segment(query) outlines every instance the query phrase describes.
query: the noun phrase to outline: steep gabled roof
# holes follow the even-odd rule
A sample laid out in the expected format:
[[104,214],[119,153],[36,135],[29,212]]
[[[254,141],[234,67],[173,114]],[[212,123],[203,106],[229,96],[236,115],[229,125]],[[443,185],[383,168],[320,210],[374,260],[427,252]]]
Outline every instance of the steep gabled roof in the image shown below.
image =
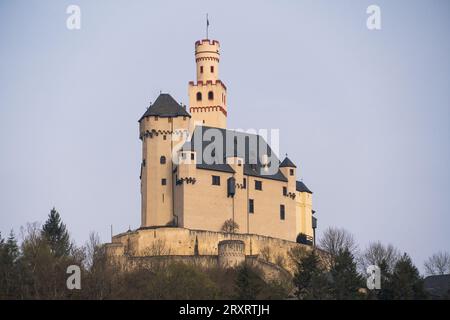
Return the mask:
[[312,190],[311,192],[308,187],[301,181],[296,181],[296,191],[302,192],[306,192],[312,194]]
[[[201,159],[198,154],[202,154],[206,147],[213,142],[201,139],[208,129],[219,130],[223,139],[223,159],[220,159],[221,163],[215,163],[209,164],[204,162],[197,164],[197,168],[211,170],[229,172],[234,172],[231,166],[226,163],[226,158],[235,156],[244,159],[244,166],[243,170],[245,175],[268,179],[283,181],[287,181],[287,179],[277,167],[274,174],[265,173],[265,172],[259,156],[260,152],[267,154],[268,157],[273,157],[272,161],[278,166],[279,160],[273,152],[263,137],[258,135],[240,132],[219,128],[215,128],[203,126],[197,126],[193,132],[192,139],[183,146],[183,150],[195,151],[197,154],[197,160]],[[245,148],[232,147],[237,145],[237,141],[244,141]],[[231,139],[228,143],[232,146],[231,151],[227,149],[227,139]],[[198,138],[201,142],[195,142]]]
[[150,106],[141,118],[141,119],[150,116],[167,117],[171,117],[184,116],[191,117],[189,113],[186,111],[184,107],[179,104],[171,95],[166,93],[161,93],[158,97],[154,103]]

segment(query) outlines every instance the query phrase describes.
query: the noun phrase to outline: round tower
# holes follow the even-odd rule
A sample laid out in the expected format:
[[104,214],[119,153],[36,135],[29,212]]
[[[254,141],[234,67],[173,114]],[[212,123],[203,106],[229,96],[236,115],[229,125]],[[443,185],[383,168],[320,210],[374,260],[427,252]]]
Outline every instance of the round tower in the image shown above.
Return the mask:
[[219,128],[226,128],[227,108],[227,90],[225,85],[219,78],[220,45],[218,41],[206,39],[195,42],[196,78],[196,82],[193,81],[189,82],[188,95],[189,93],[189,107],[195,124]]
[[206,81],[210,80],[214,82],[218,79],[219,71],[220,52],[219,54],[220,45],[219,42],[215,40],[202,40],[195,43],[195,56],[197,72],[197,82],[201,81],[206,83]]
[[231,268],[239,266],[241,263],[245,262],[245,243],[241,240],[223,240],[218,243],[218,255],[219,265],[224,268]]
[[156,100],[147,110],[139,121],[140,127],[140,138],[142,141],[142,159],[140,175],[141,183],[141,227],[156,226],[164,226],[178,223],[174,213],[174,189],[175,181],[173,172],[174,166],[172,159],[172,155],[177,138],[172,136],[182,134],[183,130],[187,131],[189,127],[189,121],[190,115],[185,109],[168,94],[162,93]]

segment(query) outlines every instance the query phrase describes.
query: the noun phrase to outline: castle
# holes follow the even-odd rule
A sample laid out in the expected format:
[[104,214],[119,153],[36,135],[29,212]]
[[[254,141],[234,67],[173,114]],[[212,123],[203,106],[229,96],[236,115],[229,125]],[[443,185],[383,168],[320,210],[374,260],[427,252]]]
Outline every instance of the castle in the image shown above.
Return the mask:
[[256,256],[266,249],[285,256],[287,250],[297,245],[313,246],[317,222],[312,209],[312,193],[303,182],[297,180],[298,168],[287,156],[281,162],[261,135],[227,129],[227,87],[219,78],[220,45],[218,41],[206,39],[195,42],[196,81],[191,81],[188,86],[189,108],[180,104],[168,94],[162,92],[139,120],[139,137],[142,142],[142,159],[140,175],[141,187],[141,225],[139,229],[114,236],[111,243],[107,246],[109,254],[118,257],[139,258],[151,256],[218,256],[222,252],[226,256],[228,247],[233,257]]

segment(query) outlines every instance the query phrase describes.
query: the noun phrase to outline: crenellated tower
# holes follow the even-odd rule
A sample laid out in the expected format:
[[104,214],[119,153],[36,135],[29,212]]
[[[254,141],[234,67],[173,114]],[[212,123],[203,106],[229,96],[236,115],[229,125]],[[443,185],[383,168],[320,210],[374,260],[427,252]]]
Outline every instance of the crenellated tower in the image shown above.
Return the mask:
[[177,102],[168,94],[161,93],[156,100],[147,110],[139,121],[140,127],[140,138],[142,141],[142,159],[140,176],[141,182],[141,227],[158,226],[164,226],[178,223],[174,212],[174,189],[176,181],[173,172],[174,168],[174,164],[172,160],[174,145],[179,138],[174,136],[181,135],[189,129],[190,114]]
[[226,128],[227,112],[227,90],[225,85],[219,78],[220,45],[218,41],[206,39],[195,42],[196,73],[197,79],[196,83],[193,81],[189,82],[189,87],[188,89],[190,113],[195,124],[201,124],[207,126],[221,128]]

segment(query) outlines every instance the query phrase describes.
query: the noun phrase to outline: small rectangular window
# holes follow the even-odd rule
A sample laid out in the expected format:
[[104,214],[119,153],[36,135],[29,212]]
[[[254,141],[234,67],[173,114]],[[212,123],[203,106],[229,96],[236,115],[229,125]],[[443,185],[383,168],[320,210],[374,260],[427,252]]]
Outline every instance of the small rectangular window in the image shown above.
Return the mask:
[[252,213],[253,215],[254,211],[254,201],[253,199],[249,199],[249,213]]
[[286,196],[287,194],[287,187],[283,187],[283,195]]
[[191,153],[191,160],[194,160],[194,155],[195,154]]
[[247,179],[245,178],[243,178],[243,189],[246,189],[247,181]]
[[203,66],[200,66],[200,73],[203,73]]
[[262,190],[262,181],[256,180],[255,181],[255,189],[258,190]]
[[164,177],[161,181],[161,185],[164,185],[164,187],[167,183],[167,181]]
[[216,185],[219,186],[220,184],[220,176],[212,176],[212,185]]
[[281,220],[285,220],[285,207],[284,205],[280,205],[280,218]]
[[214,66],[212,66],[210,67],[211,73],[214,73]]
[[294,174],[294,169],[290,169],[290,176],[293,176]]

